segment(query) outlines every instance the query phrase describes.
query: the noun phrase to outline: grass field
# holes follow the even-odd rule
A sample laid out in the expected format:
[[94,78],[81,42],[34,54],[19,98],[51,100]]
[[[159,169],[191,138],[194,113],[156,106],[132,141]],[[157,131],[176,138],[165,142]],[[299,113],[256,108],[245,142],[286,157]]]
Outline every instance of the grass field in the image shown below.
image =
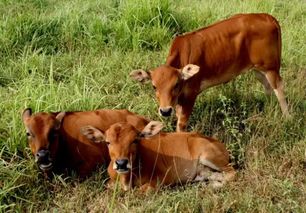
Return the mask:
[[[0,0],[0,199],[0,212],[105,212],[306,212],[306,33],[306,3],[302,0],[255,0],[245,1],[209,0],[205,1],[193,0],[124,0],[89,0],[85,1],[43,0]],[[131,70],[142,68],[149,69],[164,63],[172,37],[178,33],[187,32],[239,13],[266,12],[275,16],[279,21],[282,28],[282,39],[283,45],[281,74],[285,84],[285,91],[290,107],[291,119],[284,119],[275,96],[267,97],[262,87],[251,72],[240,77],[231,83],[209,89],[198,97],[189,125],[189,130],[195,130],[209,136],[213,135],[225,142],[231,153],[233,163],[239,169],[238,180],[217,191],[200,184],[194,184],[161,190],[146,196],[142,195],[136,190],[128,193],[106,190],[103,185],[107,175],[102,168],[86,181],[80,183],[77,178],[57,176],[51,181],[45,181],[38,172],[27,144],[25,130],[22,124],[20,114],[24,108],[30,107],[35,111],[58,111],[91,110],[100,108],[127,109],[156,120],[163,120],[157,113],[157,105],[150,85],[143,86],[132,81],[128,75]],[[165,119],[166,131],[174,131],[173,119]]]

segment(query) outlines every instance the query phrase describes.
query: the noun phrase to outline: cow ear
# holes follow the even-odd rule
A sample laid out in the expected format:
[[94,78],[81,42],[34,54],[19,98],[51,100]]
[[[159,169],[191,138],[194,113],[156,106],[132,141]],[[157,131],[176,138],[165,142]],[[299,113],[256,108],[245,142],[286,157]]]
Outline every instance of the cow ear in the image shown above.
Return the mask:
[[130,77],[134,80],[138,81],[142,83],[148,83],[151,79],[150,73],[146,71],[142,70],[135,70],[130,73]]
[[88,139],[95,143],[100,143],[105,141],[105,137],[106,138],[104,133],[98,129],[92,126],[84,126],[83,128],[82,126],[80,130],[81,134],[82,134]]
[[200,68],[199,66],[193,64],[189,64],[184,67],[183,68],[181,72],[182,73],[182,77],[185,81],[186,80],[190,78],[199,72]]
[[63,119],[65,115],[65,112],[61,112],[57,114],[55,119],[56,119],[55,129],[58,130],[60,127]]
[[163,127],[163,124],[161,122],[157,121],[152,121],[146,125],[140,134],[140,137],[148,138],[153,136],[159,133]]
[[29,118],[30,118],[30,117],[32,114],[32,109],[31,108],[27,108],[23,111],[22,115],[22,119],[25,124],[25,120]]

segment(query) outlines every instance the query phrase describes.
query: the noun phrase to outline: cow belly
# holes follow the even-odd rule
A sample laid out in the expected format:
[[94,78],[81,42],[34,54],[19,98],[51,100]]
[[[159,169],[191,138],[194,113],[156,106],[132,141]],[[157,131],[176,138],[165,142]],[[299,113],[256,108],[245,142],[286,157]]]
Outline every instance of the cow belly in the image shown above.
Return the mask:
[[195,177],[197,174],[197,170],[196,168],[197,162],[195,159],[194,161],[184,162],[183,164],[179,164],[179,162],[173,160],[173,164],[166,167],[161,170],[157,176],[158,176],[159,181],[166,185],[170,185],[176,183],[185,183],[191,181],[193,181]]
[[230,81],[238,76],[243,73],[247,72],[251,67],[252,66],[246,66],[248,67],[239,68],[235,67],[229,68],[225,71],[223,71],[217,75],[209,78],[204,78],[202,82],[201,83],[201,87],[200,85],[201,90],[204,90],[210,87],[226,83]]

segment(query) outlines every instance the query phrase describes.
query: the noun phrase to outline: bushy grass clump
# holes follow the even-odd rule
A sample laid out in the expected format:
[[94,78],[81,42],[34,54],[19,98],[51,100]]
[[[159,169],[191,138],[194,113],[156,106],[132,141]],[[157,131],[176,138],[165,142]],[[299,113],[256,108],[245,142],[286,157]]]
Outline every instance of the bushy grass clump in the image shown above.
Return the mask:
[[[0,1],[0,104],[0,211],[90,211],[95,212],[106,211],[141,212],[145,211],[232,212],[305,212],[305,201],[306,99],[306,5],[302,0],[266,1],[239,1],[157,0],[147,1],[143,0],[85,1],[78,0],[68,1],[38,0]],[[188,131],[197,131],[224,141],[231,153],[232,163],[240,170],[237,181],[218,191],[199,184],[194,184],[161,190],[145,197],[135,190],[128,194],[104,189],[106,171],[102,168],[86,181],[80,183],[76,177],[56,176],[54,180],[48,182],[38,173],[26,141],[25,131],[21,121],[20,114],[24,108],[30,107],[35,111],[60,111],[91,110],[101,108],[121,109],[125,108],[153,119],[164,121],[167,131],[174,131],[174,118],[164,119],[158,115],[156,102],[151,86],[134,83],[127,74],[134,69],[149,69],[164,63],[173,36],[202,27],[235,14],[251,12],[266,12],[275,16],[279,21],[282,28],[282,39],[283,45],[281,74],[284,81],[292,118],[288,120],[283,118],[275,96],[267,97],[262,87],[250,73],[242,76],[228,84],[212,88],[202,93],[198,98],[189,123]]]

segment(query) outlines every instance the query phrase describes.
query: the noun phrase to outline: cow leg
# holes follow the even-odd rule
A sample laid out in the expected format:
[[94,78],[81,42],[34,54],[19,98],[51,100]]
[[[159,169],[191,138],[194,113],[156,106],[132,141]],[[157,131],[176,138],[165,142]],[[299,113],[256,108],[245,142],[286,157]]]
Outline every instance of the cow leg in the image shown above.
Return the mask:
[[94,169],[93,166],[92,166],[88,163],[84,163],[80,165],[77,170],[78,173],[80,178],[83,179],[84,179],[93,172]]
[[204,168],[202,168],[200,172],[199,171],[194,181],[209,181],[209,185],[210,185],[214,188],[218,188],[222,187],[225,183],[224,178],[225,180],[225,175],[221,172],[217,171],[213,171],[210,167],[204,166]]
[[212,172],[208,177],[209,182],[210,180],[210,185],[214,188],[219,188],[221,187],[228,182],[230,182],[234,180],[236,176],[236,172],[233,167],[229,164],[226,166],[221,168],[222,172]]
[[151,182],[149,183],[144,184],[140,187],[140,191],[143,193],[147,193],[151,191],[155,190],[156,186],[156,183]]
[[283,87],[283,83],[279,74],[274,71],[269,71],[265,73],[265,76],[269,83],[271,87],[272,87],[277,98],[281,108],[283,114],[287,117],[289,116],[288,107],[288,105],[284,94]]
[[234,168],[233,169],[232,165],[229,164],[221,168],[222,171],[224,175],[224,177],[223,181],[225,182],[229,182],[235,180],[236,176],[236,172]]
[[177,123],[176,130],[177,132],[181,132],[186,130],[187,123],[190,116],[195,102],[196,96],[188,99],[183,99],[183,101],[180,101],[176,106],[176,111]]
[[261,82],[265,89],[265,92],[267,95],[271,95],[272,93],[272,88],[269,83],[267,79],[264,74],[260,71],[255,70],[255,76],[257,79],[257,80]]
[[205,157],[201,157],[203,158],[200,158],[200,163],[205,167],[209,169],[210,170],[205,169],[201,169],[200,176],[204,177],[204,179],[209,180],[210,184],[212,187],[217,188],[221,187],[228,182],[235,180],[236,172],[233,167],[229,164],[227,164],[221,167],[217,166],[211,161]]

